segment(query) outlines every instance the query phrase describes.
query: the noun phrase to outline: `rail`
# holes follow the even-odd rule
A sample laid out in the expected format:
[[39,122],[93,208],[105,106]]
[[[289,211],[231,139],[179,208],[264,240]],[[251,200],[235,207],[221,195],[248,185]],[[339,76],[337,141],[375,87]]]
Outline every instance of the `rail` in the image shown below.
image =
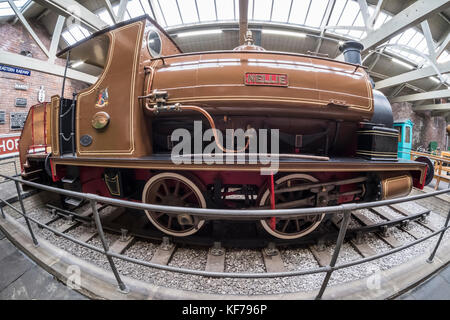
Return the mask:
[[[265,278],[298,276],[310,274],[325,273],[325,277],[315,299],[321,299],[327,287],[332,273],[337,270],[361,264],[387,256],[406,249],[438,235],[440,236],[427,261],[431,263],[442,241],[445,231],[449,228],[450,212],[448,213],[443,227],[426,236],[394,249],[372,256],[338,265],[336,264],[348,227],[352,210],[363,209],[421,199],[450,192],[450,188],[425,194],[367,203],[351,203],[331,207],[265,210],[230,210],[195,208],[178,207],[139,203],[61,189],[32,182],[0,174],[4,178],[15,182],[17,192],[20,205],[20,210],[0,197],[1,202],[24,217],[29,232],[34,244],[38,247],[38,241],[31,227],[31,222],[77,244],[102,254],[107,258],[118,285],[118,290],[125,294],[129,292],[116,267],[113,258],[148,267],[168,271],[208,277],[239,278]],[[258,273],[238,273],[216,272],[195,270],[158,264],[133,258],[110,251],[108,244],[105,237],[102,224],[97,207],[97,203],[108,204],[114,206],[145,210],[153,210],[171,213],[187,213],[208,218],[251,219],[258,219],[275,216],[284,217],[338,213],[343,213],[343,219],[340,226],[335,248],[330,261],[326,266],[310,269],[294,271]],[[89,200],[98,234],[103,248],[96,247],[59,231],[28,216],[24,206],[20,183],[35,188],[68,196]],[[2,217],[6,219],[3,208],[0,208]]]

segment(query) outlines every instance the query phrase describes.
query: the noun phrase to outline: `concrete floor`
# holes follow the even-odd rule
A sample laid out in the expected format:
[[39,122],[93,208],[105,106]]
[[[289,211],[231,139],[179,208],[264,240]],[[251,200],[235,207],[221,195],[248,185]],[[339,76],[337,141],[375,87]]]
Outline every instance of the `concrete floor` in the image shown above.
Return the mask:
[[[87,298],[58,281],[51,275],[37,265],[13,245],[0,230],[0,300],[9,300],[13,299],[26,300],[32,299],[49,300],[78,300]],[[398,297],[397,299],[404,300],[450,300],[450,264],[426,281],[412,290]],[[10,196],[16,195],[15,184],[6,183],[0,185],[0,190]],[[439,189],[447,188],[447,183],[441,183]],[[434,188],[434,180],[429,186]]]
[[416,287],[410,291],[402,295],[397,298],[399,300],[450,300],[450,265],[447,266],[434,275],[429,279],[423,283]]
[[4,235],[0,230],[0,300],[86,300],[87,298],[58,281],[50,274],[36,264],[13,245]]

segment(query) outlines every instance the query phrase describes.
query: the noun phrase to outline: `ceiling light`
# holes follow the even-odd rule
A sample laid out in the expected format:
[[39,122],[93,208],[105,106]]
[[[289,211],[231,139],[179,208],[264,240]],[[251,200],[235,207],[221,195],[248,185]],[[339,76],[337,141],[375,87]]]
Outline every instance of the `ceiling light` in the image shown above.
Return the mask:
[[278,30],[266,29],[262,29],[262,33],[264,34],[283,35],[287,36],[300,37],[302,38],[306,37],[306,34],[299,32],[295,32]]
[[77,61],[79,62],[74,62],[71,66],[72,68],[76,68],[82,65],[83,63],[84,65],[84,61]]
[[176,33],[177,37],[183,37],[196,36],[213,34],[217,34],[222,33],[222,30],[218,29],[208,29],[210,30],[205,30],[188,32]]
[[437,83],[441,83],[441,82],[438,78],[434,77],[429,77],[430,79]]
[[413,65],[406,63],[398,59],[394,58],[391,59],[391,60],[396,63],[406,67],[410,69],[413,69],[414,67]]

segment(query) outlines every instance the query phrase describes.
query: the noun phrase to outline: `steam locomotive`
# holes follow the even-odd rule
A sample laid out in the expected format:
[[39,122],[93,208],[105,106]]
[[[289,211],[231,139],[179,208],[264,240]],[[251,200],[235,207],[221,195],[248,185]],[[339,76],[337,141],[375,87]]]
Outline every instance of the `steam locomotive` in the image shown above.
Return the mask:
[[[371,201],[408,195],[413,187],[423,188],[432,178],[433,173],[424,162],[397,159],[398,132],[394,128],[391,106],[385,96],[373,88],[371,80],[361,63],[359,43],[347,42],[342,47],[346,62],[309,55],[267,51],[253,43],[251,33],[247,34],[245,43],[234,50],[184,53],[163,29],[148,16],[142,16],[100,31],[57,54],[68,63],[82,61],[98,72],[98,79],[94,84],[70,97],[53,96],[49,102],[36,105],[31,108],[23,130],[19,145],[23,179],[46,184],[55,184],[68,189],[148,203],[186,207],[243,209],[248,208],[286,208],[327,206],[350,202]],[[275,216],[260,221],[260,226],[275,238],[294,239],[310,234],[324,220],[324,215],[286,219]],[[169,235],[182,237],[192,235],[205,225],[206,219],[186,214],[171,214],[147,211],[148,218],[156,228]]]

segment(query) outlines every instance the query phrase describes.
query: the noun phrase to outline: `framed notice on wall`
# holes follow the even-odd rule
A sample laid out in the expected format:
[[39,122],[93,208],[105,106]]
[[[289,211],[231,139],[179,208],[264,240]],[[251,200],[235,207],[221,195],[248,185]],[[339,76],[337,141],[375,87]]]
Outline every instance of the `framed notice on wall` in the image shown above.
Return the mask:
[[10,115],[10,129],[13,130],[21,130],[24,126],[25,121],[27,116],[27,113],[25,112],[11,112]]
[[15,106],[18,107],[26,107],[27,105],[27,99],[25,98],[16,98],[15,101]]
[[6,112],[4,110],[0,110],[0,124],[5,124],[6,122]]

